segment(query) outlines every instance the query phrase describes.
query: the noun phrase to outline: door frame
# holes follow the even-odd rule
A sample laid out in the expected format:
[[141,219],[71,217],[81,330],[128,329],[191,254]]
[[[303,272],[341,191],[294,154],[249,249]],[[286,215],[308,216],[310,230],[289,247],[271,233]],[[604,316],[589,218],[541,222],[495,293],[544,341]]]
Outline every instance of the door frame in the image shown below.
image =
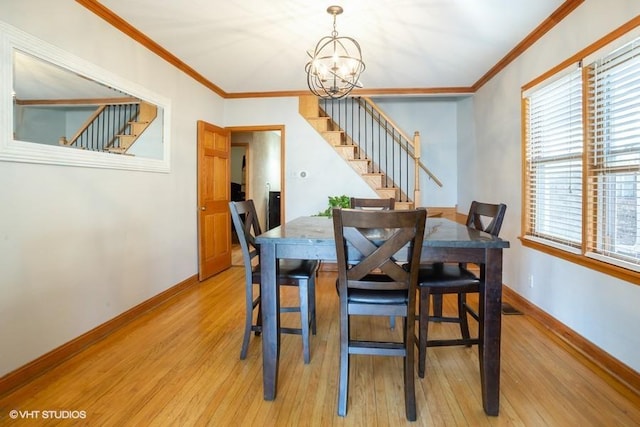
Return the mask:
[[[224,128],[229,131],[231,136],[235,132],[251,132],[274,131],[280,131],[280,186],[281,190],[280,205],[280,214],[282,223],[284,223],[285,213],[285,199],[286,195],[285,186],[285,125],[256,125],[252,126],[231,126]],[[247,179],[250,175],[250,162],[254,161],[251,156],[247,156]],[[248,196],[248,191],[245,197],[246,199]]]

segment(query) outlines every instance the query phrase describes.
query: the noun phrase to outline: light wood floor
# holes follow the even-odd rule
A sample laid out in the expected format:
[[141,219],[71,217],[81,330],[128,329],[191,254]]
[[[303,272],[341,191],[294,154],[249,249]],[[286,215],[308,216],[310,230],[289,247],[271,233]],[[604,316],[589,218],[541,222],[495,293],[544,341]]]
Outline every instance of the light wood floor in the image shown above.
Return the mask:
[[[143,315],[120,330],[11,394],[0,397],[0,425],[28,425],[25,421],[11,421],[8,416],[10,410],[28,411],[47,410],[85,411],[86,417],[80,424],[95,426],[237,426],[251,425],[386,426],[409,425],[450,426],[623,426],[640,425],[640,398],[629,393],[579,359],[577,355],[526,316],[503,316],[503,332],[500,416],[488,418],[482,410],[478,367],[477,350],[460,347],[428,349],[427,378],[417,381],[418,422],[411,424],[405,420],[402,392],[402,367],[400,358],[353,356],[348,415],[344,418],[336,416],[338,349],[337,299],[334,286],[335,273],[321,272],[318,285],[318,334],[312,338],[312,359],[310,365],[303,365],[300,336],[283,335],[277,400],[268,403],[262,399],[261,338],[252,337],[247,360],[239,360],[243,315],[243,269],[234,266],[216,277],[180,294],[164,305]],[[399,333],[389,329],[389,320],[383,319],[357,321],[356,328],[381,335]],[[433,326],[433,335],[457,331],[453,325]],[[38,419],[29,425],[57,425],[50,420]],[[445,309],[451,310],[450,301],[445,301]]]

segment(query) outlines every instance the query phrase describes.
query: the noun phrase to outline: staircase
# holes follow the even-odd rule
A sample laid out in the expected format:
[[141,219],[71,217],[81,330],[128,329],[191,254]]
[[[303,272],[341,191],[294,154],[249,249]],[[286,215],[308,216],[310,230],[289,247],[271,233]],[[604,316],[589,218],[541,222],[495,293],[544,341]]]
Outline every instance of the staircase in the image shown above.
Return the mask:
[[118,154],[125,154],[157,116],[157,106],[143,101],[133,103],[123,104],[109,104],[99,106],[80,128],[71,140],[61,139],[60,144],[93,151],[103,151]]
[[135,120],[128,121],[129,126],[124,130],[129,132],[127,133],[117,134],[118,142],[110,146],[106,147],[106,151],[119,154],[125,154],[129,148],[133,145],[138,138],[157,116],[157,108],[155,105],[142,101],[139,105],[139,111]]
[[311,125],[339,154],[381,198],[395,198],[396,209],[411,209],[415,207],[415,201],[420,199],[420,182],[421,170],[440,186],[440,182],[420,161],[420,137],[416,131],[413,138],[409,138],[393,124],[389,118],[369,99],[359,97],[347,98],[343,100],[321,100],[314,95],[299,97],[299,112]]

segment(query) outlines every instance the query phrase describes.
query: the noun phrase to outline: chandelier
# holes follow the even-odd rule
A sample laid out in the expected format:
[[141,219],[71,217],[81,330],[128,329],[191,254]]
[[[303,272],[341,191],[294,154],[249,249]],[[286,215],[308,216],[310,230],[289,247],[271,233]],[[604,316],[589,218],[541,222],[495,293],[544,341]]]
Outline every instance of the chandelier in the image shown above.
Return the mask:
[[339,6],[329,6],[326,11],[333,16],[333,30],[330,36],[326,36],[320,39],[313,52],[307,52],[311,59],[305,66],[308,86],[312,93],[322,98],[331,99],[337,99],[342,98],[349,94],[354,87],[362,87],[359,77],[365,67],[362,57],[360,46],[357,41],[349,37],[339,37],[336,28],[336,16],[343,12],[343,8]]

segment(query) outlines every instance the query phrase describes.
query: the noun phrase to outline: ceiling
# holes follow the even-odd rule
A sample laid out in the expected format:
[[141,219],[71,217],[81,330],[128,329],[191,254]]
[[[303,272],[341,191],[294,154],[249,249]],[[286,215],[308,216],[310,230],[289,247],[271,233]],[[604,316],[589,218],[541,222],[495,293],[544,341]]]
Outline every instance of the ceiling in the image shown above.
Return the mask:
[[332,29],[332,17],[325,11],[329,5],[339,4],[345,12],[337,17],[338,35],[353,37],[360,43],[366,68],[361,77],[365,90],[388,90],[439,89],[470,88],[551,15],[566,3],[580,4],[576,1],[554,0],[409,0],[325,0],[245,0],[239,1],[217,0],[100,0],[101,4],[156,43],[226,94],[301,91],[307,91],[304,69],[308,58],[306,52],[314,47],[321,37],[329,35]]
[[79,100],[126,98],[127,94],[75,73],[67,69],[18,50],[16,50],[13,57],[14,75],[13,86],[14,96],[20,103],[31,102],[42,107],[51,101],[54,106],[60,107],[65,104],[59,101],[66,100],[77,105]]

